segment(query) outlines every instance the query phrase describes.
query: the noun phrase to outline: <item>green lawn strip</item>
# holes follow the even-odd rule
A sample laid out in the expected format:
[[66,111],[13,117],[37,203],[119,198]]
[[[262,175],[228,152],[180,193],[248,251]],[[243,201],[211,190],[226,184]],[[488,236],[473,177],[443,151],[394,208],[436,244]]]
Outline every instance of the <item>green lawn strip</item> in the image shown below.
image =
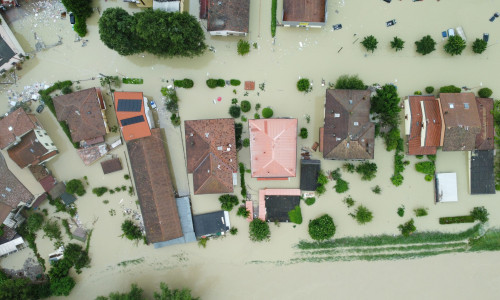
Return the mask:
[[271,11],[272,9],[271,29],[271,33],[272,37],[275,37],[276,31],[276,27],[277,19],[276,14],[277,16],[277,0],[272,0],[272,4]]
[[122,78],[122,82],[125,84],[143,84],[143,79],[139,78]]
[[401,235],[396,236],[390,235],[366,236],[364,237],[348,237],[322,242],[317,242],[301,241],[295,246],[302,250],[309,249],[319,249],[354,246],[377,246],[388,245],[407,244],[430,243],[434,243],[458,241],[462,241],[479,235],[480,224],[478,224],[465,231],[457,233],[429,232],[420,232],[414,233],[408,237],[405,237]]
[[496,229],[497,230],[493,230],[489,229],[484,235],[479,238],[475,239],[470,239],[469,243],[470,247],[469,251],[496,251],[500,250],[500,230]]
[[473,216],[469,215],[464,215],[466,216],[459,216],[447,217],[443,217],[439,218],[439,224],[446,224],[465,223],[473,223],[475,220]]

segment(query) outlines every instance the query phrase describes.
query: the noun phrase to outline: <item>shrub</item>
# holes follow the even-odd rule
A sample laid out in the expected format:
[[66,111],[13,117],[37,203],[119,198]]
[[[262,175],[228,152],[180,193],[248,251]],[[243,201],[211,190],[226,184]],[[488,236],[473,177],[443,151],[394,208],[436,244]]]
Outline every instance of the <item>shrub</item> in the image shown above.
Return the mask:
[[368,36],[366,36],[361,43],[366,49],[367,51],[371,51],[373,53],[376,48],[377,50],[377,46],[378,42],[376,38],[372,35]]
[[373,215],[371,211],[364,206],[362,205],[361,205],[356,209],[354,217],[360,225],[361,224],[365,224],[372,221],[373,217]]
[[230,234],[232,235],[236,235],[238,233],[238,229],[236,227],[232,227],[230,230]]
[[482,39],[477,38],[473,43],[472,45],[472,49],[474,53],[479,54],[483,53],[486,50],[487,46],[487,42]]
[[229,109],[229,114],[234,118],[239,118],[241,114],[241,110],[240,106],[236,105],[231,105]]
[[481,88],[478,92],[478,96],[481,98],[489,98],[492,94],[492,90],[488,88]]
[[[35,233],[42,227],[44,219],[44,215],[38,213],[34,213],[28,216],[26,223],[27,223],[27,227],[30,232]],[[1,231],[1,227],[0,229]]]
[[299,206],[295,206],[295,208],[287,213],[291,222],[297,224],[302,224],[303,219],[302,218],[301,210]]
[[206,83],[209,88],[213,88],[212,89],[217,87],[217,79],[208,79],[206,82]]
[[261,104],[259,103],[258,102],[255,106],[255,110],[258,111],[259,111],[260,107],[261,109]]
[[62,237],[61,236],[61,232],[60,227],[57,221],[56,220],[50,221],[52,220],[47,220],[44,225],[43,228],[45,235],[46,236],[52,241],[54,239],[58,241],[60,241]]
[[207,237],[203,237],[198,241],[198,245],[204,248],[206,248],[207,241],[208,241]]
[[336,89],[348,89],[361,90],[365,90],[366,86],[362,80],[356,75],[348,76],[350,75],[342,75],[337,79],[335,84],[334,87]]
[[424,162],[420,162],[415,164],[415,168],[417,172],[424,173],[424,174],[433,175],[435,171],[435,166],[434,162],[430,161],[426,161]]
[[414,221],[412,218],[411,220],[405,223],[398,226],[398,228],[401,232],[403,236],[407,237],[416,231],[416,227],[414,225]]
[[403,217],[405,212],[405,206],[403,205],[401,206],[397,209],[397,212],[398,216]]
[[271,118],[273,115],[273,110],[271,108],[267,107],[262,110],[262,116],[265,118]]
[[403,176],[402,174],[394,174],[391,178],[391,182],[396,186],[400,186],[403,182],[404,177]]
[[272,11],[271,18],[271,33],[273,38],[275,37],[276,31],[276,26],[277,20],[276,16],[277,12],[277,0],[272,0],[271,13]]
[[127,239],[132,240],[138,240],[142,238],[142,234],[141,230],[133,221],[129,220],[125,220],[122,224],[121,227],[123,234],[122,236],[125,236]]
[[425,89],[426,93],[428,94],[432,94],[434,91],[434,87],[432,86],[427,86]]
[[425,156],[423,155],[416,155],[417,160],[418,159],[421,159]]
[[264,240],[268,240],[270,237],[270,229],[268,223],[265,222],[257,218],[251,221],[249,226],[249,230],[250,240],[254,241],[255,242],[259,242]]
[[240,123],[235,123],[235,133],[236,147],[237,149],[241,149],[242,145],[241,137],[243,128],[243,125]]
[[336,230],[334,222],[331,216],[324,214],[324,215],[315,219],[309,221],[308,231],[311,238],[319,241],[328,239],[334,236]]
[[239,202],[237,196],[228,194],[224,194],[219,197],[219,201],[221,204],[221,209],[225,210],[226,211],[231,211],[235,205],[237,205]]
[[415,90],[414,95],[422,95],[422,92],[420,91],[416,91]]
[[217,86],[220,87],[225,87],[225,83],[226,84],[224,79],[217,79]]
[[174,86],[182,88],[191,88],[195,85],[194,84],[193,80],[185,78],[186,79],[180,80],[174,80]]
[[484,206],[480,206],[482,207],[474,207],[472,211],[471,209],[470,215],[475,219],[473,220],[477,220],[483,223],[487,222],[489,218],[489,214],[487,210]]
[[404,48],[404,44],[405,42],[401,39],[396,36],[396,38],[395,36],[391,42],[390,41],[391,48],[397,50],[395,51],[399,51],[403,49]]
[[71,86],[66,86],[61,90],[62,94],[66,95],[64,94],[68,94],[72,93],[72,89]]
[[444,51],[453,56],[456,55],[461,55],[462,51],[466,48],[466,42],[460,36],[456,35],[454,36],[450,36],[444,46]]
[[247,197],[247,193],[245,181],[245,166],[244,164],[240,162],[239,165],[240,178],[241,190],[241,194],[244,199],[248,198]]
[[434,51],[435,49],[436,42],[434,41],[430,35],[426,35],[428,36],[424,36],[421,40],[415,42],[415,44],[417,48],[417,53],[419,53],[423,55],[426,55]]
[[453,85],[447,85],[449,86],[445,86],[441,87],[439,92],[442,93],[459,93],[461,92],[461,88],[457,87]]
[[127,174],[125,174],[124,177],[125,180],[129,180],[130,178],[131,177]]
[[297,86],[298,91],[307,93],[311,91],[312,89],[309,79],[303,78],[299,80],[298,79]]
[[344,197],[343,201],[347,206],[349,208],[355,205],[355,202],[351,196],[349,196],[345,198]]
[[373,189],[372,187],[372,192],[376,194],[380,194],[381,193],[381,189],[379,185],[376,185]]
[[92,193],[96,194],[99,197],[106,193],[108,190],[108,188],[106,187],[100,187],[92,189]]
[[424,176],[424,180],[429,182],[432,181],[433,177],[433,175],[430,175],[428,174]]
[[443,225],[447,224],[464,223],[472,223],[475,221],[474,217],[470,216],[471,215],[467,215],[465,216],[461,216],[447,217],[443,217],[439,218],[439,224],[443,224]]
[[249,101],[247,100],[242,100],[240,106],[241,104],[241,111],[244,112],[249,112],[251,109],[251,105]]
[[176,127],[180,126],[181,123],[180,116],[175,113],[173,113],[170,118],[171,122],[174,127]]
[[82,196],[86,193],[85,189],[81,180],[75,179],[71,179],[66,185],[66,192],[70,194],[77,194],[78,196]]
[[359,164],[355,169],[358,174],[362,175],[362,180],[367,180],[369,181],[375,178],[376,176],[377,169],[377,165],[374,163],[366,162],[362,162],[364,163]]
[[308,132],[307,128],[301,128],[300,131],[299,135],[302,139],[306,139],[308,136]]
[[303,201],[307,204],[306,205],[310,206],[314,204],[316,200],[314,197],[310,197],[312,198],[307,198]]
[[334,187],[337,193],[343,193],[349,190],[349,183],[344,180],[340,178],[337,181],[335,186]]
[[400,130],[396,127],[394,127],[390,129],[390,130],[386,135],[385,133],[384,140],[386,145],[386,149],[387,151],[391,151],[397,148],[400,137]]
[[342,169],[347,172],[350,173],[354,173],[354,172],[356,168],[354,165],[355,164],[349,163],[345,163],[344,165],[343,163]]
[[432,155],[427,155],[427,157],[430,161],[435,162],[436,160],[436,154]]
[[249,217],[250,213],[251,212],[247,210],[245,206],[241,206],[238,208],[237,215],[238,216],[243,216],[241,217],[245,218]]
[[245,138],[243,141],[243,146],[245,147],[249,147],[250,146],[250,142],[249,138]]
[[254,119],[260,119],[260,115],[257,113],[254,114]]
[[427,216],[428,214],[428,209],[426,208],[416,208],[415,210],[414,208],[414,212],[417,218],[418,217]]
[[87,33],[87,26],[85,18],[83,18],[83,20],[79,17],[75,17],[74,31],[81,37],[84,37]]
[[245,41],[240,39],[237,44],[237,50],[238,54],[242,56],[248,54],[250,50],[250,46],[249,42]]
[[234,86],[239,86],[241,83],[241,81],[236,79],[231,79],[230,82],[231,85]]

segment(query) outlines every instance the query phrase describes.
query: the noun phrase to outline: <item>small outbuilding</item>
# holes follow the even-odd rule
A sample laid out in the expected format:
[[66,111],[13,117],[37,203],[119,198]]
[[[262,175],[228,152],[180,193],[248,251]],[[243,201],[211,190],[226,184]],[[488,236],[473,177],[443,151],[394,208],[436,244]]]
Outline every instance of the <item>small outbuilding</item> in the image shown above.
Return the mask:
[[101,162],[101,165],[103,172],[105,175],[111,173],[119,171],[123,169],[120,159],[119,157],[111,159]]
[[77,198],[73,195],[66,192],[65,192],[60,195],[62,196],[60,196],[65,205],[69,205],[75,202]]
[[315,191],[318,185],[317,181],[321,167],[321,162],[318,160],[301,160],[300,183],[300,189],[303,191]]
[[435,199],[436,203],[443,202],[458,202],[457,184],[457,180],[456,173],[436,173],[435,180]]
[[194,229],[197,238],[204,238],[210,236],[219,236],[223,234],[230,229],[230,224],[229,215],[227,211],[223,211],[219,211],[197,215],[195,215],[193,219]]
[[494,160],[494,150],[476,150],[469,152],[470,156],[469,160],[470,164],[470,172],[469,176],[470,186],[470,193],[474,195],[483,194],[496,194],[495,183]]
[[288,222],[290,221],[288,213],[296,207],[300,205],[300,199],[301,193],[300,189],[264,189],[259,191],[259,219],[265,221],[269,221]]
[[73,232],[72,234],[73,238],[74,238],[82,242],[85,242],[87,238],[87,230],[83,228],[79,227],[77,227]]

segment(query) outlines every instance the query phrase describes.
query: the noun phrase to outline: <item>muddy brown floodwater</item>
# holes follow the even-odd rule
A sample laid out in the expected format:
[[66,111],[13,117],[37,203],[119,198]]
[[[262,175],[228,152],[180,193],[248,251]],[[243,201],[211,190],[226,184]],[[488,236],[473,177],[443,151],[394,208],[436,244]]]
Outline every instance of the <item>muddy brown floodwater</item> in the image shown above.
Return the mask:
[[[497,76],[500,59],[500,19],[492,23],[487,20],[500,6],[493,0],[421,1],[395,1],[391,2],[358,0],[328,1],[328,23],[323,29],[278,28],[275,42],[270,35],[270,1],[251,0],[249,41],[259,46],[243,58],[236,53],[236,37],[207,37],[207,43],[217,50],[196,58],[161,59],[148,54],[123,57],[108,49],[100,42],[97,24],[99,16],[96,11],[88,21],[87,45],[82,48],[82,41],[76,41],[68,18],[61,21],[59,7],[55,2],[36,2],[25,10],[31,14],[13,21],[11,28],[27,52],[34,52],[37,36],[48,46],[56,44],[62,38],[63,44],[36,53],[23,67],[16,85],[2,86],[0,113],[8,110],[8,97],[37,82],[53,83],[59,80],[80,80],[79,87],[84,88],[100,85],[98,80],[86,80],[101,74],[144,78],[144,85],[123,85],[119,90],[140,91],[158,102],[161,127],[165,128],[171,165],[177,191],[183,195],[192,193],[192,179],[186,175],[181,129],[171,127],[160,91],[173,78],[192,78],[196,85],[190,90],[178,90],[182,120],[227,117],[232,97],[272,107],[276,117],[293,117],[299,119],[299,126],[309,129],[309,137],[298,142],[298,149],[318,141],[318,128],[322,125],[325,88],[320,85],[322,79],[332,83],[341,74],[357,74],[367,83],[395,83],[402,97],[431,85],[435,87],[451,84],[473,88],[474,93],[481,86],[491,87],[496,97],[500,89]],[[412,168],[415,157],[407,157],[412,163],[404,173],[404,184],[396,189],[389,180],[393,172],[393,153],[386,152],[380,139],[376,141],[375,160],[378,166],[378,175],[372,182],[362,182],[357,174],[342,174],[351,186],[348,194],[374,212],[373,222],[363,226],[356,224],[342,200],[346,195],[335,194],[329,182],[327,193],[312,206],[302,206],[304,223],[294,228],[291,224],[271,225],[271,242],[256,244],[249,241],[246,221],[231,212],[231,223],[239,229],[238,235],[209,241],[206,250],[194,243],[157,249],[141,244],[135,245],[120,237],[120,224],[126,218],[125,209],[138,210],[135,197],[122,192],[97,198],[90,193],[92,187],[131,185],[123,177],[127,170],[104,176],[98,163],[88,167],[83,165],[47,108],[39,117],[61,152],[48,166],[60,180],[89,177],[89,192],[77,201],[80,220],[88,228],[94,228],[90,247],[91,267],[75,277],[78,283],[68,299],[93,299],[97,296],[128,289],[131,283],[138,283],[150,297],[162,281],[173,287],[187,287],[204,299],[378,299],[469,298],[497,299],[500,289],[500,253],[451,254],[416,260],[365,262],[305,263],[289,265],[270,263],[255,264],[250,261],[288,261],[298,255],[293,247],[300,239],[308,239],[307,221],[324,213],[332,215],[337,226],[336,237],[376,234],[398,234],[397,226],[410,218],[415,207],[429,207],[429,216],[416,219],[417,230],[463,231],[470,225],[438,225],[438,217],[467,214],[472,207],[484,205],[490,212],[490,227],[500,226],[500,199],[499,195],[471,196],[467,187],[467,154],[459,152],[437,153],[437,172],[457,172],[459,203],[434,205],[433,186]],[[461,25],[467,35],[468,47],[461,56],[451,57],[444,53],[441,31]],[[243,87],[231,88],[208,89],[205,84],[207,78],[250,80],[265,84],[264,90],[257,89],[244,96]],[[299,187],[298,177],[284,182],[258,182],[246,175],[251,199],[256,199],[260,188]],[[194,214],[219,210],[217,195],[192,195]],[[436,51],[423,57],[415,52],[414,42],[428,33],[438,42]],[[20,267],[32,251],[27,249],[1,260],[2,268]],[[484,33],[490,33],[489,47],[483,55],[472,54],[470,42]],[[12,169],[35,194],[39,188],[29,173],[10,163]],[[367,53],[358,42],[371,33],[380,41],[375,53]],[[307,77],[314,82],[313,92],[306,94],[299,93],[294,87],[299,77]],[[92,1],[102,11],[109,7],[120,6],[132,12],[140,10],[119,1]],[[40,234],[37,240],[40,253],[45,257],[54,250],[54,245]],[[389,42],[395,35],[406,41],[405,49],[397,53],[390,49]],[[323,170],[332,170],[341,166],[342,162],[322,161]],[[249,152],[246,148],[239,152],[239,160],[249,166]],[[122,146],[111,152],[126,161],[126,148]],[[403,218],[397,217],[396,209],[405,204],[407,215]],[[383,189],[381,195],[374,195],[371,190],[377,184]],[[397,19],[396,26],[386,28],[385,21]],[[137,264],[118,266],[121,261],[137,260]],[[343,30],[333,31],[332,25],[342,22]],[[44,204],[54,217],[65,217]],[[188,7],[196,15],[197,0]],[[115,123],[114,113],[108,110],[108,119]],[[245,123],[243,138],[248,137],[248,127]],[[282,1],[278,1],[278,17],[281,13]],[[220,96],[223,100],[214,104],[212,100]],[[305,115],[310,115],[311,123],[306,122]],[[320,158],[320,153],[314,153],[312,158]],[[117,212],[115,216],[110,215],[111,208]],[[253,109],[245,117],[252,118]],[[118,136],[109,135],[108,142]]]

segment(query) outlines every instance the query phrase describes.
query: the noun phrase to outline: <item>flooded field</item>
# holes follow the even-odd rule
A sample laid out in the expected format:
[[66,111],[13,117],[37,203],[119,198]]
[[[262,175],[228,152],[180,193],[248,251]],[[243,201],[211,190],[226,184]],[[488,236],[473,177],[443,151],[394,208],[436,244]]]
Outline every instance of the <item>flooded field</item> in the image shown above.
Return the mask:
[[[249,42],[258,44],[244,57],[236,55],[236,37],[207,37],[207,43],[217,50],[192,59],[161,59],[148,54],[123,57],[105,47],[99,40],[97,22],[99,17],[97,9],[88,21],[88,42],[76,40],[68,19],[59,19],[61,6],[49,1],[36,2],[25,8],[31,16],[14,20],[10,26],[26,52],[36,51],[36,42],[42,40],[48,49],[36,52],[33,58],[25,62],[16,85],[1,85],[0,113],[6,112],[13,93],[39,82],[51,84],[59,80],[74,80],[81,89],[100,85],[97,76],[101,74],[144,78],[144,85],[122,85],[119,90],[140,91],[157,102],[160,126],[165,129],[169,155],[176,188],[180,195],[192,194],[192,178],[186,174],[182,130],[171,125],[159,89],[172,83],[171,79],[192,78],[196,84],[191,90],[178,89],[181,119],[186,120],[227,117],[232,97],[273,108],[275,117],[297,117],[299,126],[308,128],[309,136],[305,141],[299,138],[297,147],[311,147],[319,138],[318,128],[322,126],[325,90],[320,81],[333,82],[341,74],[357,74],[367,83],[394,83],[402,97],[431,85],[437,88],[450,84],[472,88],[475,93],[481,86],[491,87],[496,97],[500,89],[496,67],[500,61],[498,20],[490,24],[489,17],[500,8],[491,1],[394,1],[390,3],[358,0],[328,1],[328,23],[323,29],[278,28],[275,41],[270,36],[270,1],[251,0]],[[152,295],[162,281],[173,287],[187,287],[204,299],[319,299],[404,298],[410,299],[443,298],[469,299],[477,294],[486,299],[496,299],[499,291],[500,253],[457,254],[407,261],[313,263],[285,264],[298,255],[294,245],[302,239],[308,239],[307,221],[327,212],[334,218],[337,228],[336,237],[376,234],[398,234],[397,226],[411,218],[415,207],[429,207],[429,216],[415,219],[417,230],[463,231],[471,225],[438,225],[438,217],[467,214],[474,206],[485,206],[490,213],[489,227],[500,227],[500,199],[498,195],[470,196],[467,184],[467,154],[458,152],[437,153],[437,172],[457,172],[459,203],[434,205],[434,185],[424,180],[424,175],[414,171],[415,157],[407,157],[411,164],[404,173],[405,182],[396,189],[389,180],[393,172],[393,152],[386,152],[382,140],[376,140],[375,161],[378,166],[377,178],[369,182],[361,181],[359,175],[343,173],[342,177],[350,183],[350,191],[341,195],[334,192],[332,181],[327,185],[327,193],[310,206],[302,205],[304,223],[294,228],[291,224],[271,225],[271,242],[256,244],[249,241],[246,221],[231,212],[231,223],[240,230],[238,235],[209,241],[205,250],[195,243],[158,249],[121,238],[120,224],[129,216],[124,210],[138,211],[137,196],[124,192],[95,197],[90,189],[100,186],[114,187],[132,184],[123,177],[128,173],[126,147],[122,145],[110,153],[121,158],[125,170],[104,176],[99,163],[84,166],[51,113],[46,109],[38,116],[61,153],[47,165],[59,180],[88,177],[87,194],[76,201],[81,222],[93,231],[90,247],[91,267],[75,277],[78,282],[69,299],[91,299],[115,290],[124,291],[135,281]],[[441,31],[462,25],[467,36],[468,47],[461,56],[450,57],[442,49]],[[362,227],[348,215],[350,211],[342,201],[348,195],[374,212],[374,221]],[[257,182],[247,174],[246,179],[252,199],[256,199],[260,188],[298,188],[299,177],[287,181]],[[209,78],[251,80],[256,82],[256,89],[245,96],[243,86],[219,88],[211,90],[204,83]],[[194,214],[214,211],[220,208],[216,195],[192,195]],[[437,41],[436,51],[426,56],[416,54],[414,42],[428,33]],[[36,194],[42,190],[27,170],[21,170],[7,158],[14,173]],[[481,55],[472,54],[470,43],[484,33],[490,33],[489,48]],[[27,249],[1,260],[2,267],[13,268],[22,264],[31,251]],[[379,40],[378,50],[368,54],[359,43],[364,36],[372,34]],[[101,13],[108,7],[120,6],[132,12],[140,10],[118,1],[93,1]],[[299,77],[310,78],[314,84],[312,92],[307,94],[298,92],[295,85]],[[39,251],[43,257],[54,251],[53,243],[43,238],[41,232],[37,240]],[[390,49],[389,42],[396,35],[406,41],[405,49],[397,53]],[[332,170],[341,166],[342,162],[322,161],[322,170]],[[239,151],[239,160],[249,168],[249,149]],[[61,213],[53,214],[54,208],[46,203],[40,208],[47,208],[54,217],[68,218]],[[117,123],[111,108],[106,114],[111,126]],[[403,219],[395,213],[402,204],[407,208]],[[371,190],[377,184],[383,189],[380,195],[373,194]],[[397,19],[397,25],[387,28],[384,22]],[[343,30],[333,31],[332,25],[342,22]],[[196,11],[197,1],[191,1],[188,9]],[[286,263],[252,263],[252,261],[282,261]],[[111,134],[106,139],[113,142],[118,136]],[[248,127],[245,123],[243,137],[248,137]],[[245,117],[252,118],[256,110],[252,109]],[[278,17],[281,13],[282,1],[278,1]],[[110,104],[110,95],[105,93],[105,100]],[[321,158],[321,153],[313,153],[313,158]],[[222,97],[222,101],[214,103],[216,97]],[[305,115],[312,117],[309,124]]]

